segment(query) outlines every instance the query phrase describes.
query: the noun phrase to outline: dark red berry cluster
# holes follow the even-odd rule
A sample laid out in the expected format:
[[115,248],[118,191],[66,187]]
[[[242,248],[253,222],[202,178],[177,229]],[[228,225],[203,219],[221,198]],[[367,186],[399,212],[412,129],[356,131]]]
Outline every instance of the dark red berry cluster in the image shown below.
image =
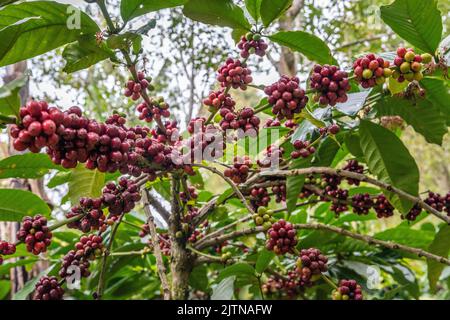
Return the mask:
[[322,251],[315,248],[310,248],[308,249],[302,249],[300,252],[299,257],[296,264],[297,268],[296,270],[299,275],[302,286],[311,286],[316,277],[329,269],[327,267],[328,258],[320,252]]
[[394,60],[394,64],[396,67],[392,75],[394,79],[401,83],[405,81],[405,80],[410,82],[414,80],[419,81],[423,79],[423,75],[422,71],[423,65],[422,66],[423,58],[420,54],[415,54],[414,49],[401,47],[397,49],[397,55]]
[[355,77],[363,88],[370,88],[384,83],[386,79],[392,75],[392,70],[388,67],[390,67],[390,63],[382,58],[378,57],[374,54],[370,53],[363,57],[359,58],[354,62],[353,67]]
[[443,210],[445,206],[445,198],[440,195],[441,194],[435,193],[430,191],[428,194],[428,197],[423,201],[431,207],[438,211],[443,211]]
[[15,244],[0,240],[0,266],[3,262],[3,256],[7,255],[11,255],[15,253],[16,252],[16,248]]
[[351,205],[353,209],[353,212],[359,215],[366,215],[368,214],[370,209],[374,206],[374,202],[371,196],[367,193],[363,194],[358,194],[354,195],[351,199]]
[[188,186],[188,190],[187,191],[183,191],[179,193],[180,199],[182,202],[186,204],[187,203],[191,200],[194,200],[198,198],[198,194],[196,188],[191,186]]
[[264,128],[274,127],[278,127],[281,126],[281,121],[277,119],[267,119],[265,123],[264,124]]
[[330,210],[334,212],[338,216],[339,214],[344,212],[348,210],[347,202],[348,196],[348,190],[347,190],[339,188],[337,189],[328,191],[327,194],[332,197],[333,197],[332,203],[330,207]]
[[329,105],[333,106],[337,103],[342,103],[346,102],[348,98],[347,93],[350,89],[350,86],[347,73],[339,69],[339,67],[331,65],[314,65],[313,72],[310,78],[310,82],[311,88],[319,92],[315,95],[315,101],[324,106]]
[[422,210],[422,208],[417,204],[415,204],[408,212],[405,216],[402,215],[402,219],[405,219],[409,221],[415,221],[420,214],[421,214]]
[[154,138],[155,139],[160,143],[173,145],[177,142],[180,141],[181,137],[179,133],[178,124],[179,123],[175,120],[171,121],[166,121],[164,124],[164,131],[162,131],[162,129],[158,127],[151,130],[151,133]]
[[[345,166],[344,165],[343,170],[345,170],[356,173],[362,174],[364,171],[364,167],[361,165],[360,165],[358,161],[353,159],[354,160],[349,160]],[[349,178],[346,179],[350,185],[354,185],[359,186],[360,184],[360,180]]]
[[250,194],[251,195],[250,202],[255,209],[259,208],[260,207],[267,207],[270,201],[270,197],[267,188],[261,187],[256,187],[251,189]]
[[319,134],[323,136],[327,134],[336,135],[340,130],[340,126],[336,124],[332,124],[327,127],[325,127],[319,128]]
[[210,221],[206,220],[203,222],[194,229],[190,234],[188,238],[188,241],[192,243],[193,243],[203,238],[207,233],[209,229],[209,222]]
[[262,39],[260,34],[248,33],[246,35],[242,36],[240,42],[236,46],[241,50],[240,55],[242,58],[246,59],[253,53],[263,58],[268,47],[267,43]]
[[13,139],[13,145],[16,150],[21,151],[28,149],[31,151],[36,153],[46,146],[51,145],[55,145],[59,142],[59,137],[56,133],[57,127],[62,121],[62,113],[57,109],[53,107],[49,108],[47,103],[43,101],[38,101],[32,100],[27,103],[25,107],[20,108],[20,124],[18,125],[12,124],[10,130],[10,134]]
[[147,122],[151,122],[155,119],[159,119],[163,117],[167,118],[170,117],[169,105],[168,105],[161,96],[157,98],[150,98],[150,105],[146,102],[142,102],[137,106],[137,110],[139,113],[139,119]]
[[126,87],[124,91],[124,95],[127,97],[131,97],[131,99],[135,101],[139,99],[141,95],[141,91],[147,89],[149,86],[149,81],[145,78],[145,74],[141,71],[137,73],[137,82],[132,79],[128,80]]
[[230,168],[225,169],[224,174],[227,177],[231,179],[234,183],[238,184],[243,183],[247,180],[250,170],[252,166],[252,162],[250,158],[247,156],[240,157],[238,156],[234,158],[233,162],[233,166]]
[[239,129],[243,130],[247,134],[255,134],[259,131],[260,118],[254,115],[254,109],[249,107],[245,107],[236,113],[228,109],[222,108],[220,112],[222,119],[220,122],[220,126],[223,130],[232,129],[236,130]]
[[189,205],[186,212],[185,213],[183,217],[183,221],[184,223],[188,223],[192,222],[193,219],[199,215],[199,211],[197,207],[194,207]]
[[89,198],[81,198],[78,205],[71,208],[71,211],[66,214],[66,218],[71,218],[80,215],[84,215],[80,220],[75,221],[68,224],[68,227],[78,229],[84,232],[88,232],[92,230],[98,230],[102,228],[104,224],[105,220],[105,216],[102,209],[102,200],[99,198],[95,199]]
[[209,112],[214,112],[223,108],[231,110],[234,110],[236,103],[233,99],[229,93],[225,93],[225,88],[221,88],[221,89],[211,92],[207,98],[203,100],[203,104],[204,104],[209,107]]
[[286,200],[286,186],[285,184],[281,184],[272,187],[272,192],[275,196],[275,201],[278,203],[287,201]]
[[272,108],[272,113],[277,116],[277,118],[281,120],[285,118],[292,119],[295,114],[300,113],[302,109],[306,106],[308,99],[304,90],[300,88],[299,83],[300,82],[299,78],[295,77],[282,76],[277,82],[265,88],[264,91],[268,96],[268,101]]
[[248,84],[253,81],[251,74],[251,70],[247,68],[247,65],[239,60],[233,60],[232,58],[228,58],[223,66],[219,68],[218,73],[217,79],[220,83],[222,87],[231,87],[235,89],[240,88],[243,90],[246,90]]
[[446,212],[449,217],[450,215],[450,192],[446,194],[447,195],[443,197],[444,208],[443,208],[445,212]]
[[38,214],[37,216],[31,217],[27,216],[23,218],[20,228],[17,233],[17,239],[24,242],[26,246],[27,251],[37,255],[43,252],[46,252],[47,248],[51,244],[52,234],[47,225],[47,219],[43,216]]
[[79,274],[82,277],[89,277],[91,273],[89,269],[90,263],[88,259],[84,257],[83,252],[78,252],[75,250],[70,250],[64,257],[59,271],[59,275],[62,279],[70,276]]
[[394,208],[383,194],[379,195],[375,198],[374,206],[374,209],[377,214],[378,219],[379,218],[387,218],[393,216],[394,212]]
[[124,177],[121,177],[117,185],[113,182],[109,182],[103,190],[102,199],[105,206],[109,209],[109,214],[117,216],[126,213],[130,212],[135,206],[136,202],[138,202],[141,198],[138,187],[133,181]]
[[146,223],[141,226],[141,230],[139,232],[139,237],[143,238],[144,237],[148,235],[149,233],[150,235],[150,229],[148,224]]
[[82,236],[79,241],[75,244],[76,254],[83,257],[88,260],[93,260],[99,257],[103,254],[104,249],[102,236],[93,234],[89,234],[91,235]]
[[171,250],[171,241],[169,235],[166,233],[161,233],[163,234],[158,234],[159,242],[159,246],[161,251],[163,255],[168,256],[170,256]]
[[333,292],[332,296],[333,300],[363,300],[363,296],[361,286],[354,280],[346,280],[344,279],[339,282],[339,287]]
[[291,223],[282,219],[277,222],[273,223],[271,228],[267,231],[267,235],[266,248],[271,251],[273,251],[277,254],[283,254],[292,252],[297,243],[296,231]]
[[258,159],[257,162],[258,166],[262,168],[277,167],[281,164],[283,160],[284,148],[280,147],[276,145],[271,145],[266,148],[266,149],[263,154],[262,159]]
[[64,291],[59,283],[57,278],[53,276],[43,276],[36,284],[34,293],[32,297],[33,300],[63,300]]
[[296,150],[292,151],[290,156],[294,159],[301,158],[299,157],[305,158],[309,157],[311,154],[315,153],[316,150],[314,146],[311,146],[309,141],[307,141],[297,140],[293,142],[293,145]]

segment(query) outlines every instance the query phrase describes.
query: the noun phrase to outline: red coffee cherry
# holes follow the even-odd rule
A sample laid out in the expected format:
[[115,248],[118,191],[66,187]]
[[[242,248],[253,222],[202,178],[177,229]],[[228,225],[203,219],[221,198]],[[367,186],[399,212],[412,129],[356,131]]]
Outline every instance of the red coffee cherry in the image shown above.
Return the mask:
[[135,206],[135,203],[139,201],[141,198],[138,187],[133,181],[123,177],[121,177],[117,185],[113,182],[109,182],[103,190],[102,199],[103,204],[108,208],[110,214],[118,216],[119,215],[130,212]]
[[240,55],[242,58],[246,59],[253,53],[263,58],[268,47],[267,43],[262,39],[260,34],[247,33],[245,36],[242,36],[240,42],[236,46],[241,50]]
[[146,102],[142,102],[137,106],[137,110],[139,113],[139,119],[150,123],[155,119],[161,119],[162,116],[166,118],[170,117],[169,105],[165,102],[163,97],[158,97],[156,98],[150,98],[150,105]]
[[258,159],[257,162],[258,166],[262,168],[267,168],[271,167],[278,166],[282,163],[283,160],[284,148],[275,145],[271,145],[266,148],[266,149],[263,154],[263,155],[262,159]]
[[383,194],[380,194],[375,198],[374,209],[377,214],[378,219],[379,218],[387,218],[393,216],[394,212],[394,208]]
[[64,257],[59,271],[59,275],[62,279],[73,275],[79,273],[80,276],[85,278],[89,277],[91,273],[89,269],[90,263],[88,259],[81,254],[75,250],[70,250]]
[[350,86],[347,73],[339,69],[339,67],[331,65],[315,65],[310,78],[310,82],[311,88],[318,91],[314,98],[316,102],[323,106],[329,105],[334,106],[338,103],[342,103],[346,102],[348,98],[347,93],[350,89]]
[[337,290],[333,291],[333,292],[332,296],[333,300],[363,300],[363,296],[361,286],[354,280],[348,280],[344,279],[339,282],[339,286]]
[[370,209],[374,206],[374,202],[371,196],[367,193],[365,194],[357,194],[352,197],[352,203],[351,203],[353,210],[353,212],[359,215],[366,215],[368,214]]
[[311,248],[307,249],[302,249],[297,260],[296,265],[296,271],[300,278],[300,284],[303,286],[312,286],[313,281],[317,279],[319,275],[328,270],[327,266],[328,258],[321,253],[321,251],[315,248]]
[[[344,165],[343,170],[361,174],[364,172],[364,168],[362,165],[361,166],[357,160],[349,160],[345,166]],[[347,182],[351,185],[355,185],[358,186],[360,185],[360,181],[356,179],[346,178]]]
[[300,113],[307,103],[308,99],[304,90],[299,87],[299,83],[300,81],[298,77],[294,77],[290,78],[284,75],[275,83],[265,88],[264,91],[268,96],[268,101],[272,108],[272,113],[280,120],[285,119],[292,119],[294,115]]
[[307,158],[316,151],[315,147],[311,146],[309,141],[308,141],[297,140],[293,142],[293,145],[296,150],[295,149],[292,153],[291,151],[291,156],[294,160],[295,159],[302,157],[303,158]]
[[63,300],[64,291],[59,283],[57,278],[53,276],[44,276],[35,284],[35,290],[32,297],[32,300]]
[[281,185],[273,186],[272,188],[272,192],[275,196],[275,201],[278,203],[287,201],[286,200],[286,185],[284,184],[279,184]]
[[15,253],[16,252],[16,248],[15,244],[0,240],[0,265],[2,265],[3,261],[3,256],[7,255],[11,255]]
[[17,238],[25,243],[27,251],[37,255],[43,252],[46,252],[47,248],[51,243],[52,234],[47,225],[47,219],[43,216],[38,214],[37,216],[31,217],[28,216],[23,218],[20,229],[17,233]]
[[185,205],[188,201],[197,199],[198,198],[198,194],[196,188],[191,186],[188,186],[188,190],[187,192],[183,191],[179,193],[180,199]]
[[333,124],[327,127],[319,128],[319,131],[320,135],[327,135],[325,134],[336,135],[340,130],[340,126],[336,124]]
[[250,202],[252,206],[256,209],[260,207],[267,207],[270,201],[270,197],[267,188],[259,187],[261,188],[252,188],[250,192]]
[[151,80],[150,78],[146,78],[144,72],[140,71],[137,74],[138,79],[135,82],[133,79],[129,79],[125,86],[124,95],[127,97],[131,97],[132,100],[135,101],[139,99],[143,90],[145,91],[149,87]]
[[233,99],[229,93],[225,93],[225,90],[226,89],[222,88],[216,91],[212,91],[207,98],[203,100],[203,104],[204,104],[209,107],[209,111],[211,112],[215,112],[223,108],[233,111],[236,104],[236,103]]
[[245,107],[236,113],[228,109],[222,108],[220,111],[221,116],[223,117],[219,124],[222,130],[232,129],[235,130],[241,129],[243,132],[243,134],[238,136],[238,139],[243,137],[244,135],[248,135],[254,137],[259,130],[260,118],[254,115],[254,109],[249,107]]
[[227,58],[225,65],[219,68],[218,73],[217,79],[220,83],[222,87],[231,87],[235,89],[239,88],[246,91],[247,84],[252,83],[253,79],[251,75],[251,70],[247,68],[246,63],[243,63],[239,60],[234,60],[231,58]]
[[424,202],[436,210],[441,212],[444,210],[445,206],[445,197],[442,197],[440,194],[429,191],[428,196],[424,201]]
[[348,190],[340,189],[340,188],[336,190],[331,190],[326,193],[333,198],[330,208],[331,211],[335,212],[336,216],[339,216],[341,212],[342,213],[348,210],[347,202],[348,196]]
[[370,88],[384,83],[386,79],[392,75],[392,70],[388,67],[390,67],[390,63],[382,58],[370,53],[363,57],[359,58],[354,62],[353,66],[354,74],[357,80],[363,88]]
[[82,236],[79,241],[75,245],[76,252],[76,256],[81,256],[85,259],[90,260],[94,260],[102,256],[104,249],[103,242],[102,244],[103,238],[99,235],[91,234],[86,236]]
[[250,158],[247,156],[243,156],[245,157],[235,157],[233,161],[234,163],[232,168],[228,168],[224,170],[224,175],[232,180],[233,180],[233,182],[237,184],[244,183],[248,177],[250,170],[252,166],[252,162]]
[[84,198],[80,198],[79,205],[72,207],[70,213],[69,211],[66,215],[67,218],[71,218],[78,215],[84,215],[80,220],[75,221],[68,224],[68,227],[80,230],[84,232],[88,232],[92,230],[99,230],[104,227],[105,217],[102,207],[102,200],[99,198],[95,199],[82,197]]
[[273,223],[271,228],[267,231],[267,235],[266,248],[271,251],[273,251],[278,255],[282,254],[291,253],[293,249],[297,243],[296,231],[291,223],[285,221],[282,219],[277,222]]
[[402,84],[405,80],[410,82],[414,80],[419,81],[423,79],[423,75],[422,71],[423,67],[423,59],[421,55],[415,54],[414,50],[410,48],[406,49],[406,48],[401,47],[397,49],[397,55],[394,61],[395,68],[393,72],[392,77]]

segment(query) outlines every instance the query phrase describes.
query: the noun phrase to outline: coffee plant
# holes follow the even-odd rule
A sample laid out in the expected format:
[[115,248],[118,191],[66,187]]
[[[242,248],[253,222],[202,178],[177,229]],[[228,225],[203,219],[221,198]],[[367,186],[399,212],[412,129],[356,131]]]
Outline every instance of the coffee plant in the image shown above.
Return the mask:
[[[82,106],[57,106],[54,102],[31,98],[21,102],[18,91],[34,76],[27,74],[0,87],[0,123],[16,154],[0,160],[0,178],[45,179],[52,200],[55,196],[53,188],[63,186],[68,193],[57,207],[28,190],[0,189],[0,220],[20,223],[17,233],[0,240],[0,284],[7,282],[10,269],[45,262],[47,267],[11,297],[38,300],[83,299],[188,299],[203,298],[360,300],[364,299],[419,298],[423,290],[417,265],[426,264],[429,294],[447,290],[450,243],[450,193],[431,191],[421,193],[419,167],[400,138],[402,129],[387,123],[403,121],[432,144],[441,145],[450,125],[450,98],[448,73],[450,38],[443,35],[442,16],[434,0],[397,0],[380,8],[381,18],[405,43],[394,52],[361,52],[350,64],[340,63],[337,55],[316,35],[300,30],[274,31],[293,0],[193,0],[165,1],[121,0],[119,10],[113,10],[102,0],[91,0],[85,5],[98,8],[103,21],[96,21],[81,9],[49,0],[0,4],[0,66],[7,66],[60,48],[66,64],[64,70],[74,75],[106,59],[123,74],[123,102],[132,105],[132,115],[112,109],[107,119],[96,118]],[[152,11],[181,6],[184,18],[208,25],[226,27],[235,41],[233,55],[218,63],[214,86],[203,99],[198,117],[187,120],[187,129],[154,84],[142,47],[145,36],[160,22],[152,21],[135,30],[131,21]],[[274,83],[260,84],[256,80],[263,61],[281,46],[302,57],[308,72],[296,75],[282,75]],[[261,101],[257,105],[242,98],[244,93]]]

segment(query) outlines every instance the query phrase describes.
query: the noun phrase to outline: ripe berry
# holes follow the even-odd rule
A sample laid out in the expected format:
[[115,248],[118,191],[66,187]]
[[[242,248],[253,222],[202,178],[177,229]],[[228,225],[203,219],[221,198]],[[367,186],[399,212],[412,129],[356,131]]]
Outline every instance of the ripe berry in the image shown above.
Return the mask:
[[251,55],[249,54],[254,53],[262,58],[265,54],[266,49],[267,50],[268,46],[259,34],[255,34],[249,33],[247,35],[243,36],[237,46],[241,51],[240,54],[242,58],[246,59]]
[[36,284],[34,293],[31,300],[63,300],[64,291],[60,285],[56,277],[43,276]]
[[271,145],[266,148],[266,149],[263,154],[262,159],[257,159],[257,163],[261,168],[278,167],[283,160],[284,148],[276,146],[277,145]]
[[250,69],[248,69],[245,63],[243,63],[239,60],[234,60],[231,58],[227,58],[225,65],[219,68],[218,73],[217,79],[221,84],[222,87],[231,87],[235,89],[240,88],[243,90],[246,90],[248,84],[252,82],[253,80]]
[[157,98],[150,98],[150,105],[145,102],[140,103],[137,107],[137,111],[139,112],[139,119],[147,122],[151,122],[155,119],[159,119],[162,117],[166,117],[166,118],[170,117],[169,105],[168,105],[161,96]]
[[[361,165],[358,164],[360,163],[356,160],[349,160],[345,166],[344,165],[343,170],[361,174],[364,172],[364,167]],[[360,185],[360,181],[356,179],[348,178],[347,177],[347,181],[350,185],[354,185],[358,186]]]
[[282,219],[277,222],[273,223],[271,228],[267,230],[267,235],[266,248],[271,251],[273,251],[277,254],[284,254],[292,251],[297,244],[296,231],[291,223],[285,221]]
[[378,219],[379,218],[385,218],[393,216],[394,212],[394,208],[383,194],[380,194],[375,198],[374,209],[377,214]]
[[354,280],[346,280],[344,279],[339,282],[339,286],[338,289],[333,292],[332,296],[333,300],[363,300],[363,296],[361,286],[357,284],[358,283]]
[[16,252],[16,248],[15,244],[0,240],[0,266],[3,262],[3,256],[6,255],[11,255],[15,253]]
[[285,118],[291,119],[305,107],[308,101],[305,91],[299,87],[299,78],[295,77],[290,78],[287,76],[282,76],[277,82],[263,89],[268,96],[268,101],[272,108],[272,113],[277,116],[277,118],[281,120]]
[[223,88],[216,91],[214,91],[209,94],[208,98],[207,98],[203,100],[203,104],[210,107],[210,112],[214,112],[223,108],[229,109],[229,110],[233,111],[236,104],[236,103],[233,99],[229,93],[225,94],[225,89]]
[[415,53],[413,49],[399,48],[397,51],[397,56],[394,61],[396,67],[392,75],[399,83],[403,82],[406,80],[410,82],[414,80],[418,81],[422,80],[423,76],[422,72],[423,64],[423,57]]
[[300,277],[301,283],[304,286],[310,286],[315,279],[322,273],[328,270],[327,266],[328,258],[322,254],[321,251],[315,248],[310,248],[308,249],[302,249],[297,260],[296,265],[296,270]]
[[369,54],[365,56],[356,60],[353,65],[354,74],[357,80],[363,88],[369,88],[385,82],[385,78],[391,75],[390,64],[389,62],[384,60],[384,59],[373,54]]
[[31,217],[28,216],[23,218],[20,228],[17,233],[17,238],[21,241],[25,242],[26,247],[27,251],[37,255],[43,252],[46,252],[47,248],[51,243],[52,234],[47,226],[47,219],[41,215],[38,215]]
[[240,157],[239,158],[238,156],[234,158],[233,163],[233,167],[225,169],[224,174],[226,177],[230,178],[233,182],[237,184],[244,183],[246,180],[250,171],[250,169],[252,166],[252,162],[250,158],[248,156]]
[[137,202],[141,199],[139,191],[137,185],[133,181],[123,177],[121,177],[117,185],[113,182],[109,182],[103,190],[102,199],[103,204],[108,207],[110,215],[119,215],[130,212],[134,207],[136,202]]
[[310,78],[310,87],[318,92],[315,96],[315,101],[324,106],[329,105],[333,106],[337,103],[342,103],[346,102],[348,98],[347,93],[350,89],[350,86],[347,72],[340,70],[337,66],[329,65],[315,65]]
[[301,158],[299,157],[306,158],[308,157],[316,151],[315,147],[311,146],[309,141],[308,141],[297,140],[293,142],[293,145],[296,150],[295,149],[292,153],[291,151],[291,157],[294,159]]
[[72,210],[66,214],[66,217],[69,218],[79,215],[84,215],[80,220],[75,221],[68,224],[68,227],[78,229],[84,232],[88,232],[92,230],[98,230],[103,228],[105,220],[106,219],[102,209],[102,202],[100,198],[95,199],[82,197],[84,198],[80,198],[79,205],[74,206],[70,209]]
[[352,202],[351,204],[353,208],[353,212],[359,215],[366,215],[368,214],[370,209],[373,207],[374,203],[371,197],[368,193],[364,194],[357,194],[352,197]]
[[405,219],[409,221],[415,221],[420,214],[421,214],[422,210],[422,208],[417,204],[415,204],[404,217],[402,214],[402,219]]
[[429,191],[428,196],[424,201],[424,202],[433,208],[438,211],[443,211],[443,210],[445,206],[445,198],[440,195],[440,194]]

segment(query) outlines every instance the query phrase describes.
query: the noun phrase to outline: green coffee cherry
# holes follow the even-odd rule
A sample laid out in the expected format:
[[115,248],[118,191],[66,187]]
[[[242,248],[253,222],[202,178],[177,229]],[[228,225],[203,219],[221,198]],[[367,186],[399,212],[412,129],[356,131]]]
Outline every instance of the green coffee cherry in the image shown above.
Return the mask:
[[410,70],[411,72],[411,64],[408,62],[403,62],[400,66],[400,72],[404,74],[409,72]]
[[369,69],[366,69],[364,70],[362,75],[364,79],[368,79],[372,78],[373,74],[373,71]]
[[422,59],[422,61],[424,64],[428,64],[428,63],[432,62],[433,58],[433,56],[432,55],[428,53],[425,53],[421,55]]
[[409,52],[406,53],[404,58],[407,62],[411,62],[414,61],[415,57],[415,56],[414,52],[409,51]]

